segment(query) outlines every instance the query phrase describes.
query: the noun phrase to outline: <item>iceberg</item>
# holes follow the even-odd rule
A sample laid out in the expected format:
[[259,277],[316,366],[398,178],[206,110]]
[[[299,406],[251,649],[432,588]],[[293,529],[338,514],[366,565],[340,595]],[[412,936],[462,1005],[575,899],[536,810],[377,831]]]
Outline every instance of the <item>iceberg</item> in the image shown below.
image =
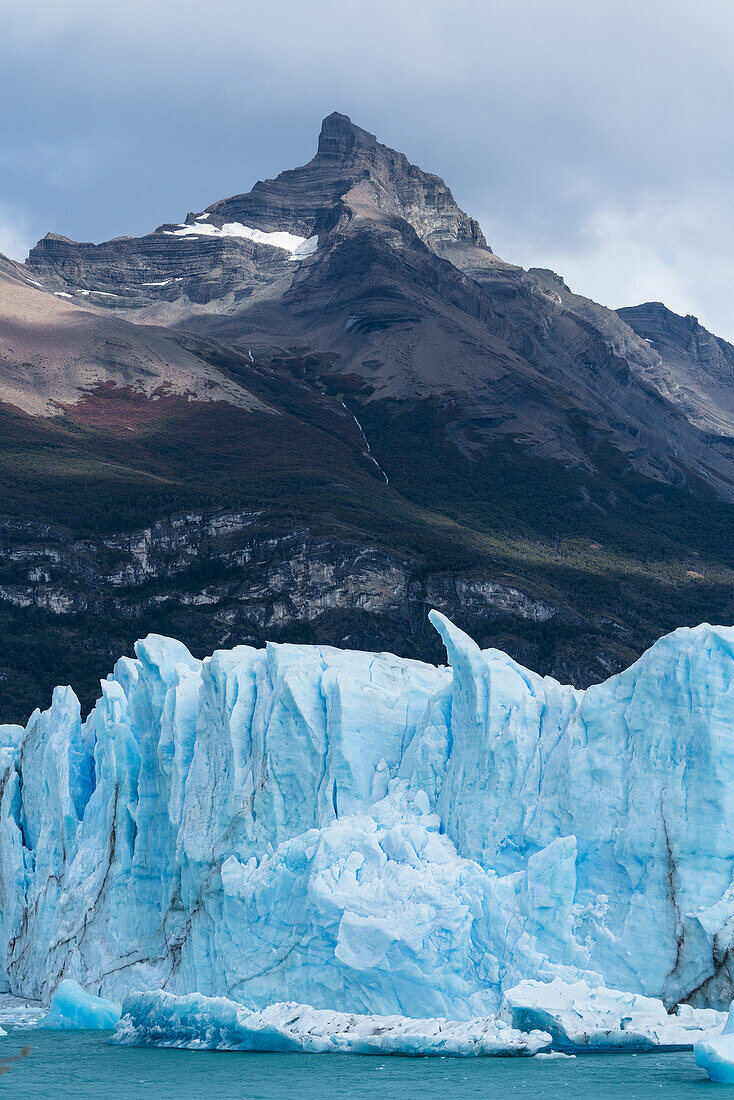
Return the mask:
[[399,1016],[376,1016],[341,1013],[293,1003],[274,1004],[261,1011],[251,1011],[227,998],[212,998],[194,994],[178,997],[165,992],[130,994],[123,1003],[123,1016],[111,1041],[126,1045],[233,1051],[333,1053],[351,1053],[381,1055],[488,1056],[531,1056],[548,1049],[551,1036],[541,1031],[520,1031],[493,1017],[460,1022],[437,1018],[409,1019]]
[[121,1004],[88,993],[73,979],[65,979],[60,982],[52,998],[49,1011],[36,1025],[41,1028],[59,1030],[81,1029],[86,1030],[104,1030],[113,1028],[121,1016]]
[[668,1014],[661,1000],[602,987],[591,987],[584,981],[569,983],[557,979],[549,982],[523,981],[505,994],[504,1008],[514,1027],[524,1030],[535,1028],[551,1033],[554,1050],[567,1052],[625,1050],[636,1051],[689,1049],[712,1034],[720,1032],[727,1020],[724,1013],[708,1009],[696,1009],[681,1004],[677,1014]]
[[[47,1003],[65,978],[116,1002],[137,991],[226,998],[253,1012],[292,1002],[331,1013],[464,1023],[498,1016],[505,996],[523,982],[584,984],[661,1002],[653,1028],[696,1030],[664,1012],[683,1002],[712,1009],[730,1004],[734,987],[734,629],[707,625],[681,629],[662,639],[623,673],[583,692],[529,671],[498,650],[482,650],[445,617],[430,613],[445,644],[451,667],[436,667],[394,656],[303,645],[240,646],[196,660],[181,642],[151,634],[102,682],[100,699],[84,722],[72,689],[56,688],[49,710],[34,712],[26,726],[0,729],[0,991]],[[583,1003],[593,1016],[588,1035],[625,1029],[622,1005],[605,1017],[597,991]],[[562,1012],[557,1034],[571,1026]]]
[[694,1054],[696,1065],[705,1070],[713,1082],[725,1084],[734,1084],[734,1005],[729,1011],[723,1031],[719,1034],[703,1039],[694,1046]]

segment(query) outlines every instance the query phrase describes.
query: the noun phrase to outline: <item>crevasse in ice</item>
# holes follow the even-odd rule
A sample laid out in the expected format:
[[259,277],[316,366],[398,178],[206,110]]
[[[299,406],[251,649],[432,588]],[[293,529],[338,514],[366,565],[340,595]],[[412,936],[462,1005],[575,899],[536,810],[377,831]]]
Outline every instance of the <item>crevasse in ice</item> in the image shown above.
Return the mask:
[[523,979],[579,981],[679,1002],[719,1005],[731,999],[734,923],[734,629],[704,626],[679,630],[656,643],[630,670],[584,692],[535,675],[496,650],[483,651],[441,615],[431,613],[447,647],[451,668],[437,668],[394,657],[307,646],[239,647],[196,661],[179,642],[151,635],[136,646],[137,660],[121,658],[86,723],[71,689],[57,688],[49,711],[33,714],[26,729],[0,726],[0,989],[47,1001],[63,977],[116,1001],[135,989],[231,998],[253,1010],[288,1001],[334,1011],[463,1021],[496,1013],[505,993]]

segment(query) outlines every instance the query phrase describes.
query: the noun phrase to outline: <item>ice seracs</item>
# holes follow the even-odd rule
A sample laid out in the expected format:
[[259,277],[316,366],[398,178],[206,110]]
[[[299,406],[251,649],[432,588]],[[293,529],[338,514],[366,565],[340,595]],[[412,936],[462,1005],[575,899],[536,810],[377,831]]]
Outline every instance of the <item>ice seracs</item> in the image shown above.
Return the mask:
[[[680,630],[660,641],[626,672],[584,692],[536,675],[497,651],[482,651],[447,619],[433,613],[452,667],[439,668],[391,656],[296,645],[241,646],[198,661],[180,642],[151,635],[101,685],[101,698],[84,723],[71,688],[56,689],[50,710],[34,713],[26,728],[0,728],[0,989],[47,1002],[65,977],[116,1002],[137,989],[226,997],[255,1012],[288,1001],[335,1013],[465,1022],[496,1016],[522,981],[549,982],[516,1009],[538,1014],[565,984],[585,1007],[590,1038],[630,1031],[625,1018],[634,1008],[646,1036],[706,1030],[684,1005],[674,1017],[665,1012],[684,1000],[714,1008],[730,1001],[728,959],[734,946],[734,746],[734,629],[707,626]],[[563,997],[554,1010],[557,1034],[571,1034]],[[616,999],[611,1007],[600,1000],[603,985]]]

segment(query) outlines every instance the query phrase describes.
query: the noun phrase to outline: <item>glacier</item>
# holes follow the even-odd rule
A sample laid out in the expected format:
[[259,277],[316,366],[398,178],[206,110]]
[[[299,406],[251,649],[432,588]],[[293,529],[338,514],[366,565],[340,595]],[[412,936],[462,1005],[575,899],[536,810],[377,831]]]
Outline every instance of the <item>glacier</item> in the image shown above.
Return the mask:
[[734,982],[734,629],[702,625],[663,637],[628,670],[583,692],[530,672],[499,651],[481,649],[441,614],[430,613],[447,649],[449,667],[438,668],[393,656],[298,645],[240,646],[198,661],[179,641],[152,635],[136,645],[136,659],[120,658],[85,722],[72,689],[56,688],[50,709],[33,713],[26,727],[0,726],[0,992],[47,1003],[64,978],[116,1003],[132,993],[150,991],[228,999],[252,1012],[294,1002],[312,1011],[468,1022],[495,1016],[519,982],[578,983],[661,1000],[668,1010],[682,1002],[710,1008],[729,1007]]

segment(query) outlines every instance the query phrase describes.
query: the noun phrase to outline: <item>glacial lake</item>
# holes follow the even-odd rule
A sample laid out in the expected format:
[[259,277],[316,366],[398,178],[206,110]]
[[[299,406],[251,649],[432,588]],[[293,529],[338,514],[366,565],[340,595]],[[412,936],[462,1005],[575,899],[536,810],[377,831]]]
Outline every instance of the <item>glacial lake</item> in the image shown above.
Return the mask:
[[385,1058],[354,1055],[264,1054],[198,1052],[129,1048],[108,1045],[106,1032],[50,1032],[16,1029],[0,1040],[2,1055],[17,1053],[27,1043],[31,1054],[0,1078],[0,1095],[27,1100],[101,1100],[262,1100],[291,1096],[299,1100],[399,1100],[455,1100],[466,1097],[487,1100],[522,1097],[540,1100],[648,1100],[652,1097],[679,1098],[726,1095],[729,1089],[711,1084],[704,1072],[696,1068],[692,1053],[584,1055],[570,1060],[495,1058],[460,1059]]

